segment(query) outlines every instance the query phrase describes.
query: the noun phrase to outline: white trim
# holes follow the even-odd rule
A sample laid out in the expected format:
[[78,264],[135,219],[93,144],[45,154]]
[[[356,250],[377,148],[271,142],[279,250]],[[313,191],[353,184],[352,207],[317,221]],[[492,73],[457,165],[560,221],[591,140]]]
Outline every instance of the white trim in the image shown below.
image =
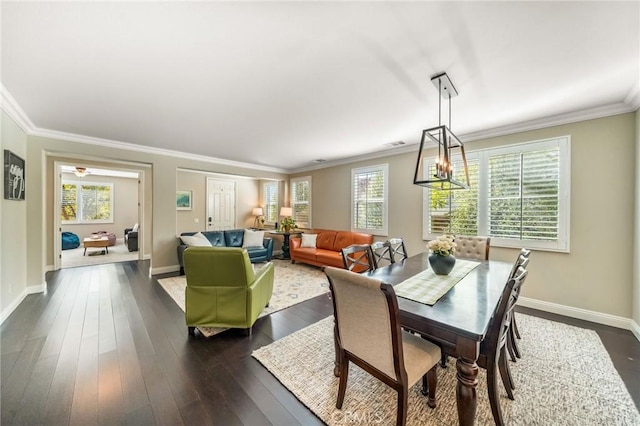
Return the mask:
[[46,282],[41,283],[43,284],[32,286],[27,286],[8,306],[4,309],[0,315],[0,324],[4,323],[4,322],[15,310],[24,300],[28,294],[41,293],[46,291]]
[[143,255],[142,256],[142,260],[149,260],[151,259],[151,255],[149,254],[145,254]]
[[149,269],[149,275],[151,276],[159,274],[169,273],[173,272],[177,272],[181,269],[179,265],[171,265],[171,266],[152,268]]
[[[388,236],[388,231],[389,189],[389,163],[384,163],[382,164],[353,168],[351,170],[351,176],[350,185],[351,189],[350,230],[353,232],[369,233],[378,236]],[[355,198],[354,189],[354,181],[355,175],[370,172],[380,172],[381,170],[383,174],[383,194],[382,229],[377,229],[357,228],[354,219]]]
[[637,110],[640,106],[640,82],[638,82],[628,93],[623,102],[634,110]]
[[53,265],[45,265],[44,270],[45,274],[47,272],[55,271],[56,269],[57,268]]
[[[62,178],[57,188],[61,193],[60,189],[62,185],[67,184],[75,185],[76,189],[76,219],[74,220],[65,221],[61,220],[61,225],[75,225],[98,224],[113,224],[115,214],[114,210],[115,186],[113,182],[100,182],[75,180]],[[82,190],[82,186],[93,187],[102,186],[106,186],[110,188],[110,216],[108,219],[98,220],[83,220],[82,217],[84,214],[84,207]],[[62,203],[60,198],[60,208]],[[57,212],[61,212],[59,208]]]
[[[633,321],[631,319],[584,309],[534,299],[520,296],[518,300],[518,305],[543,311],[592,322],[605,325],[628,330],[633,331],[632,325]],[[639,335],[635,333],[636,337]]]
[[293,197],[293,184],[301,182],[308,182],[309,188],[309,198],[307,203],[308,207],[308,212],[309,218],[308,222],[298,222],[296,221],[298,228],[307,229],[312,229],[312,175],[307,175],[305,176],[301,176],[295,177],[290,179],[289,183],[290,191],[289,202],[295,213],[295,207]]
[[630,329],[638,341],[640,341],[640,325],[634,321],[632,320],[630,320]]
[[24,111],[19,105],[15,99],[5,87],[2,83],[1,86],[1,100],[0,104],[2,108],[16,123],[24,132],[28,134],[35,129],[35,125],[29,118]]

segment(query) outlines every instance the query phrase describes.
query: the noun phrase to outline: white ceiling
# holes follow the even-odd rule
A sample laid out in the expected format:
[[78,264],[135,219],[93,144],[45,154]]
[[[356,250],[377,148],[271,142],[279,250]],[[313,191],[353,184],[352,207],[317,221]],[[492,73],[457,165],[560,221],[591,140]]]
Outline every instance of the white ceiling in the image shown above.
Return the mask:
[[309,167],[314,159],[338,160],[388,150],[383,144],[396,141],[418,144],[422,129],[438,125],[438,93],[429,78],[445,70],[461,94],[452,101],[452,130],[461,137],[508,128],[527,122],[543,123],[547,117],[576,116],[576,111],[634,110],[639,106],[640,40],[640,2],[328,2],[232,2],[2,2],[2,84],[39,132],[55,131],[290,170]]

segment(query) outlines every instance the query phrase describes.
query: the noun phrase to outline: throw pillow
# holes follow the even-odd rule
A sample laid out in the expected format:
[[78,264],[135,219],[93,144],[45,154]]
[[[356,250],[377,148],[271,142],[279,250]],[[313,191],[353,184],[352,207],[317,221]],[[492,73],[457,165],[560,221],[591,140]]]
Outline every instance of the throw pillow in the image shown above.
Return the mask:
[[190,247],[195,246],[211,246],[211,244],[207,238],[200,232],[199,232],[191,236],[182,236],[180,237],[183,243]]
[[316,248],[316,242],[318,234],[303,234],[305,233],[301,234],[301,243],[300,247],[303,248]]
[[133,226],[132,231],[133,232],[138,232],[139,228],[139,224],[137,223]]
[[255,247],[263,247],[264,231],[256,231],[247,229],[244,233],[242,248]]

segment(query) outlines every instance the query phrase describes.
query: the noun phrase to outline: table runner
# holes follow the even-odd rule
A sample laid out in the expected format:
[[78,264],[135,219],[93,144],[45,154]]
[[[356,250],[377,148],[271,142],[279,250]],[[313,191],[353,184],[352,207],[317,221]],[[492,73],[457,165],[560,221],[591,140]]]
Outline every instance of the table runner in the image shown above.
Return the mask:
[[395,291],[397,296],[429,305],[433,305],[456,284],[472,270],[477,267],[481,263],[460,259],[456,259],[456,263],[452,271],[447,275],[437,275],[432,269],[428,269],[394,286]]

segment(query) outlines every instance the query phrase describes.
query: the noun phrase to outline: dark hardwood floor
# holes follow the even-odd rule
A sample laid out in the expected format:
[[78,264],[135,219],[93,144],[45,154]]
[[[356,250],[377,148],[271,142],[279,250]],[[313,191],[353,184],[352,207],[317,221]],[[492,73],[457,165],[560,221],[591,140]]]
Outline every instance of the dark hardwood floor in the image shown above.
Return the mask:
[[[138,261],[68,269],[47,274],[48,292],[29,296],[1,326],[1,423],[5,425],[62,424],[152,424],[291,425],[295,424],[312,425],[322,423],[250,355],[252,351],[332,314],[332,306],[328,295],[320,296],[258,320],[250,337],[232,330],[210,339],[188,338],[183,312],[148,273],[149,261]],[[519,309],[525,313],[597,330],[636,403],[640,407],[640,344],[630,332],[528,309]]]

